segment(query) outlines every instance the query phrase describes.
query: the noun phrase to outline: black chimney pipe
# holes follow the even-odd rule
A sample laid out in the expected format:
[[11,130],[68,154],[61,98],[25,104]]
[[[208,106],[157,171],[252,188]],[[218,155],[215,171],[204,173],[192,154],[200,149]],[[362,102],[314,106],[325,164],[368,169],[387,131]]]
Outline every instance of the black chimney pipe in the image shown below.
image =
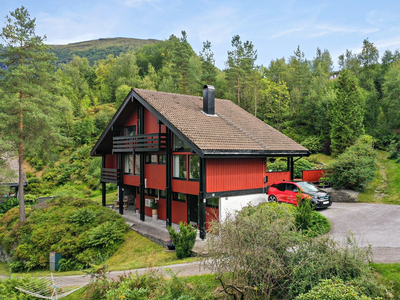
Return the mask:
[[205,85],[203,88],[203,112],[209,115],[214,115],[215,113],[215,90],[214,86],[210,85]]

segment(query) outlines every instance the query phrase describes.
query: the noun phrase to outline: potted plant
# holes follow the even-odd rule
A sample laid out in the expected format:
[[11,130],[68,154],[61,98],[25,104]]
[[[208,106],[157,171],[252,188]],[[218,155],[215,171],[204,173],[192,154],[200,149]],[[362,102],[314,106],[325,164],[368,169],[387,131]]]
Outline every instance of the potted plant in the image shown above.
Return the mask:
[[157,200],[153,200],[151,204],[152,212],[153,219],[157,220],[158,218],[158,211],[157,213],[158,204]]
[[172,239],[170,239],[167,245],[169,251],[170,250],[175,250],[175,246],[172,241]]

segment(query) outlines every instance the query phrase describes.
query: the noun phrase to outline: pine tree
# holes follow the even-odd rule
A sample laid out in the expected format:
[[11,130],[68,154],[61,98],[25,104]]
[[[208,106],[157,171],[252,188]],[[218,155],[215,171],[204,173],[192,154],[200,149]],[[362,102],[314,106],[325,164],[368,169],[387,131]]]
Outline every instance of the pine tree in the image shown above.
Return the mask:
[[352,72],[348,70],[344,70],[340,74],[337,80],[335,88],[336,92],[336,96],[332,102],[332,109],[331,113],[332,117],[331,128],[331,146],[333,154],[337,155],[344,152],[347,147],[352,145],[356,141],[358,137],[364,133],[363,116],[364,118],[364,102],[361,96],[357,81]]
[[32,153],[40,149],[44,152],[52,150],[51,145],[60,138],[56,124],[61,114],[59,103],[54,95],[56,87],[55,71],[52,62],[56,58],[48,52],[48,47],[43,42],[46,37],[40,37],[35,34],[35,19],[31,19],[27,10],[22,6],[6,16],[6,24],[0,35],[5,44],[1,46],[1,62],[7,67],[0,77],[1,98],[0,107],[0,124],[4,139],[18,149],[19,163],[19,199],[20,221],[24,222],[26,218],[25,214],[23,180],[24,151]]
[[216,80],[216,76],[217,74],[215,66],[214,54],[211,50],[211,42],[207,40],[206,42],[203,42],[203,48],[199,55],[201,57],[202,61],[202,74],[201,79],[204,84],[215,84]]

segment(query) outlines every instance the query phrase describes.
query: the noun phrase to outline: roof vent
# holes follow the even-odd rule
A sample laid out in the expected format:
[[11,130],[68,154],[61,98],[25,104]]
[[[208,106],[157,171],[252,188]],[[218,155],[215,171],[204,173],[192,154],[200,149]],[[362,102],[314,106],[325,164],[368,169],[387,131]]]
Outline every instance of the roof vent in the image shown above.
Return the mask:
[[215,113],[215,90],[214,86],[210,85],[205,85],[203,88],[203,112],[208,115],[214,115]]

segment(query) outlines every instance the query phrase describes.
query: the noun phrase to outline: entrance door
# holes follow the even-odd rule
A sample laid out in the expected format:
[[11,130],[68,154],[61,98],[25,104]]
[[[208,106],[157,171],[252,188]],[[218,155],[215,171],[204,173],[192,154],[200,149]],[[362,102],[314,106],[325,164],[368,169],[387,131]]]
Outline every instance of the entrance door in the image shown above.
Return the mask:
[[189,222],[199,223],[198,222],[198,195],[187,195],[188,197],[188,218]]

